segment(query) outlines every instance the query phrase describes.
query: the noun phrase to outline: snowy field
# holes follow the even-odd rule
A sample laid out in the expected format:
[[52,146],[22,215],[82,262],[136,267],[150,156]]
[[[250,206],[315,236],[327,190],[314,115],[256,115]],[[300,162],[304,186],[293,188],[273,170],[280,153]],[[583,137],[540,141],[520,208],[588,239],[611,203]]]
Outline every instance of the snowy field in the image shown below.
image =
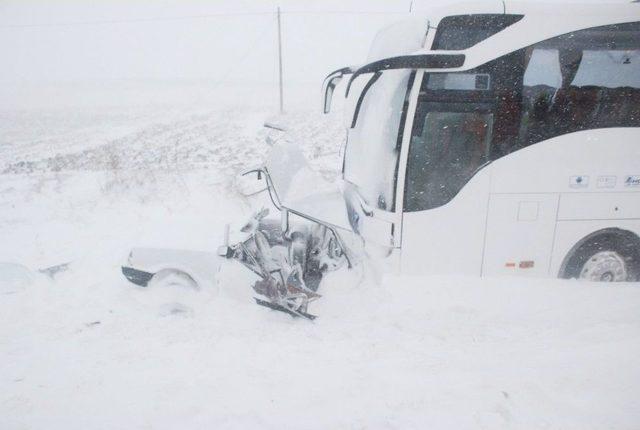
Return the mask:
[[[118,269],[132,246],[157,246],[212,250],[221,242],[224,223],[246,218],[252,210],[236,190],[233,178],[240,170],[260,162],[266,154],[264,122],[272,108],[256,101],[252,108],[214,105],[203,101],[189,104],[129,104],[135,93],[119,104],[95,106],[91,104],[62,107],[3,107],[0,114],[0,261],[20,263],[34,270],[68,262],[68,269],[51,280],[43,276],[27,288],[0,286],[0,429],[44,428],[75,429],[153,428],[280,429],[636,429],[640,427],[640,288],[632,285],[600,285],[550,280],[484,279],[458,277],[384,278],[378,284],[368,272],[332,273],[322,288],[323,297],[311,309],[320,316],[315,322],[303,321],[253,305],[247,272],[234,264],[222,270],[216,290],[144,289],[125,282]],[[342,137],[339,117],[322,117],[310,108],[291,108],[284,120],[312,163],[328,177],[337,163]]]

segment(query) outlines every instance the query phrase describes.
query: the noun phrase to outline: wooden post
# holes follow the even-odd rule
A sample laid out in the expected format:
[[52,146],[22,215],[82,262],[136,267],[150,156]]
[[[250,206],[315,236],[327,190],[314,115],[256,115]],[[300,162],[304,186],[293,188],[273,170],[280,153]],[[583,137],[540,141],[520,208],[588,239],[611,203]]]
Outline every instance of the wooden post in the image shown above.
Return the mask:
[[279,108],[281,115],[284,109],[283,98],[283,75],[282,52],[281,24],[281,15],[280,6],[277,9],[277,19],[278,41],[278,47],[279,69]]

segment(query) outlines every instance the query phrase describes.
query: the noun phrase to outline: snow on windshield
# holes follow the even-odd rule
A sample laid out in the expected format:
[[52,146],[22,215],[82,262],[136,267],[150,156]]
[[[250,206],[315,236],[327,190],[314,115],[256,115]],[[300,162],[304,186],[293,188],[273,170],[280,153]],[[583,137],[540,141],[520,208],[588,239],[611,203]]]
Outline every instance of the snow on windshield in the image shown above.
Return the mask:
[[370,204],[382,209],[393,210],[393,206],[396,170],[399,151],[398,144],[398,137],[403,105],[411,72],[406,70],[385,71],[364,96],[355,128],[350,129],[345,157],[345,164],[344,171],[346,180],[358,186],[361,196]]

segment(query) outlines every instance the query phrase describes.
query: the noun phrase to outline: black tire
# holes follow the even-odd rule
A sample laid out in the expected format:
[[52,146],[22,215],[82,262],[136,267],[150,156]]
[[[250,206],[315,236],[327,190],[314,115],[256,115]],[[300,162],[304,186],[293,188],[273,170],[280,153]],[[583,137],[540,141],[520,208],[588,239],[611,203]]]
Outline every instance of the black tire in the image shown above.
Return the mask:
[[[591,235],[579,242],[566,259],[559,277],[567,279],[574,278],[581,278],[581,274],[587,263],[598,256],[607,253],[614,253],[623,260],[627,278],[620,281],[633,282],[640,281],[640,240],[632,233],[617,229],[610,229],[594,235]],[[608,279],[604,277],[600,280],[605,281]]]

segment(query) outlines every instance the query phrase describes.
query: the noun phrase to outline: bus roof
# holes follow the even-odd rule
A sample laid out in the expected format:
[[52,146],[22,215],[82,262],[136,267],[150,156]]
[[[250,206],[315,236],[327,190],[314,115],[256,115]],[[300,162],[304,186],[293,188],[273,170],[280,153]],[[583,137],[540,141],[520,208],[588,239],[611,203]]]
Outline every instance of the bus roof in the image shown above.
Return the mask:
[[634,3],[582,4],[566,4],[562,5],[548,4],[536,4],[521,2],[513,2],[506,5],[506,12],[524,16],[521,20],[472,47],[465,51],[465,68],[473,68],[514,51],[547,39],[582,29],[621,23],[640,21],[640,4]]
[[367,60],[368,63],[384,58],[415,53],[424,53],[430,49],[424,47],[425,38],[428,29],[435,30],[442,19],[448,16],[474,14],[508,14],[523,15],[523,19],[479,43],[465,51],[466,58],[464,69],[471,69],[508,53],[544,40],[585,28],[621,23],[640,21],[640,3],[624,1],[601,3],[568,3],[560,4],[523,1],[497,1],[483,2],[464,2],[437,8],[417,9],[413,18],[396,23],[379,31],[371,46]]

